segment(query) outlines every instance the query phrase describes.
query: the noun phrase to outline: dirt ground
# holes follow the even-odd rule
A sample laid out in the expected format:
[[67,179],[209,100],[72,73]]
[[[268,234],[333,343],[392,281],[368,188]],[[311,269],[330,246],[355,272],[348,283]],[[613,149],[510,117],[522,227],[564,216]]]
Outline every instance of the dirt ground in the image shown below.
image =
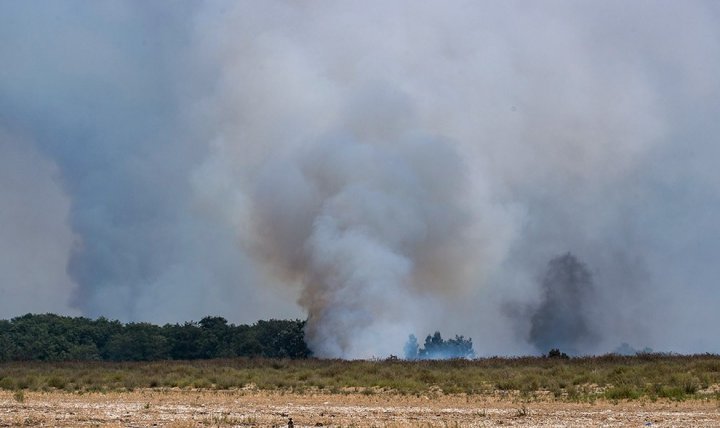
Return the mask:
[[141,390],[132,392],[110,393],[25,392],[23,397],[8,391],[0,391],[0,426],[77,427],[286,427],[291,417],[296,427],[481,427],[490,426],[563,427],[595,426],[602,427],[720,427],[720,405],[717,400],[693,400],[678,402],[641,400],[615,403],[603,401],[582,404],[553,401],[525,401],[506,397],[447,395],[411,397],[385,393],[371,394],[289,394],[248,391]]

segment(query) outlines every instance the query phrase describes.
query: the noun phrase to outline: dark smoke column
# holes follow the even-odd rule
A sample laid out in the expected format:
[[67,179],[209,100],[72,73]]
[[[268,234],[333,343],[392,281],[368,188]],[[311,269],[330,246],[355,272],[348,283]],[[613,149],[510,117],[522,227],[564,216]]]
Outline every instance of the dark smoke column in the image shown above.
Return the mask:
[[569,354],[578,354],[582,346],[591,342],[596,336],[588,324],[588,311],[593,292],[593,285],[592,276],[586,266],[570,253],[551,259],[548,265],[547,271],[542,281],[543,297],[542,302],[532,317],[529,341],[540,351],[544,353],[555,347]]

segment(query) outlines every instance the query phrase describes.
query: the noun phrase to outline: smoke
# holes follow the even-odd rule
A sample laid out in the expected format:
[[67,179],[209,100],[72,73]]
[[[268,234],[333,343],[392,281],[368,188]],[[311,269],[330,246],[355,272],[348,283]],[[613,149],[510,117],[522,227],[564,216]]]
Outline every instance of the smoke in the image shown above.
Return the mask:
[[300,304],[309,312],[307,335],[309,344],[317,355],[334,357],[386,355],[393,351],[413,326],[407,321],[423,315],[412,312],[417,309],[416,297],[450,293],[468,284],[463,275],[473,262],[471,255],[470,213],[464,200],[466,193],[463,163],[447,144],[431,139],[413,137],[376,143],[362,142],[353,137],[337,137],[321,143],[310,144],[296,156],[272,162],[260,172],[255,188],[253,202],[259,251],[273,268],[281,267],[288,276],[298,278],[302,289]]
[[0,243],[0,313],[53,312],[76,313],[67,303],[67,295],[73,291],[75,285],[66,273],[67,255],[73,247],[75,238],[67,222],[70,204],[67,196],[57,181],[57,166],[34,150],[31,142],[0,129]]
[[[197,11],[190,3],[167,10],[137,2],[105,2],[89,5],[79,1],[63,1],[49,5],[34,1],[2,4],[0,16],[0,123],[27,136],[36,148],[39,157],[57,165],[57,177],[70,206],[64,210],[45,210],[29,197],[44,198],[41,193],[29,193],[27,209],[39,209],[42,216],[55,216],[58,223],[66,221],[77,239],[73,245],[49,244],[56,251],[54,258],[68,262],[61,271],[39,259],[33,268],[48,279],[44,285],[49,290],[69,274],[73,287],[57,288],[57,303],[86,315],[159,322],[199,319],[211,313],[234,320],[248,322],[270,315],[270,308],[277,308],[277,317],[299,314],[291,300],[280,291],[270,292],[256,280],[250,261],[234,240],[232,227],[214,220],[194,198],[190,175],[207,151],[207,142],[192,139],[183,111],[187,37],[191,37],[191,19]],[[28,309],[9,304],[2,317],[19,315]],[[17,172],[12,180],[22,180],[20,173],[33,174],[34,166]],[[7,286],[22,291],[24,282],[15,281]],[[3,240],[7,252],[14,251],[11,242]],[[19,186],[10,191],[24,192]]]
[[540,305],[532,316],[531,321],[532,325],[529,334],[529,340],[540,352],[546,352],[553,348],[559,348],[572,354],[578,354],[578,349],[597,339],[590,329],[588,320],[592,318],[593,286],[592,276],[585,265],[572,254],[568,253],[551,260],[541,284],[543,296]]
[[408,334],[435,330],[472,337],[477,355],[529,353],[562,333],[559,322],[541,323],[548,307],[573,300],[543,279],[550,259],[569,251],[580,256],[592,282],[592,293],[569,318],[581,320],[587,328],[566,340],[579,352],[605,352],[624,342],[661,351],[719,352],[720,342],[706,329],[719,321],[715,306],[720,269],[712,257],[720,251],[720,176],[717,169],[720,102],[720,11],[714,2],[553,2],[544,4],[451,2],[190,2],[167,8],[142,2],[25,2],[0,4],[0,127],[5,130],[0,148],[2,317],[44,310],[170,323],[215,314],[240,323],[271,317],[309,317],[308,338],[317,355],[351,357],[398,354]]

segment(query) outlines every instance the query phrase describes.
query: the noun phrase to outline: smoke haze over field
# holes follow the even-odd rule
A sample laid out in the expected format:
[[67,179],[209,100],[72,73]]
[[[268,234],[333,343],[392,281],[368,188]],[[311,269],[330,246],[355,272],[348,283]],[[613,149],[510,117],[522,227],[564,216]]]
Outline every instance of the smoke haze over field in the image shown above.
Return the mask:
[[585,348],[597,339],[596,334],[590,327],[591,322],[594,287],[592,276],[585,266],[571,254],[568,253],[553,259],[549,262],[547,271],[542,280],[542,295],[539,306],[532,316],[529,337],[531,343],[541,350],[562,349],[571,354],[577,354],[579,349]]
[[0,318],[46,311],[158,322],[177,322],[213,314],[241,323],[263,318],[308,317],[308,342],[317,355],[350,358],[400,354],[407,336],[435,331],[472,337],[477,355],[547,352],[545,338],[555,337],[556,322],[540,322],[555,303],[572,301],[548,292],[549,261],[570,251],[592,278],[591,297],[584,297],[583,313],[546,319],[579,319],[593,340],[574,340],[580,353],[608,352],[624,342],[665,352],[720,352],[720,339],[711,327],[719,323],[720,229],[720,8],[716,2],[445,2],[215,1],[166,5],[135,1],[90,2],[0,2]]

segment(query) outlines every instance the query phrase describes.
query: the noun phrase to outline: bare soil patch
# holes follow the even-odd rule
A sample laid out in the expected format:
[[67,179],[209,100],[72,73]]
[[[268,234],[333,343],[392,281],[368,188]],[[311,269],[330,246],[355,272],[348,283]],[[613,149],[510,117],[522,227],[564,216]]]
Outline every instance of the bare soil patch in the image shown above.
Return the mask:
[[289,417],[293,418],[296,427],[476,427],[499,426],[548,427],[600,426],[605,427],[625,426],[632,427],[720,427],[720,406],[717,400],[690,400],[681,402],[640,400],[612,402],[601,400],[591,403],[572,403],[554,400],[525,402],[514,399],[488,396],[434,395],[406,396],[388,393],[368,394],[299,394],[241,390],[224,391],[147,389],[129,392],[90,393],[46,392],[26,392],[21,399],[11,392],[0,391],[0,426],[79,427],[286,427]]

